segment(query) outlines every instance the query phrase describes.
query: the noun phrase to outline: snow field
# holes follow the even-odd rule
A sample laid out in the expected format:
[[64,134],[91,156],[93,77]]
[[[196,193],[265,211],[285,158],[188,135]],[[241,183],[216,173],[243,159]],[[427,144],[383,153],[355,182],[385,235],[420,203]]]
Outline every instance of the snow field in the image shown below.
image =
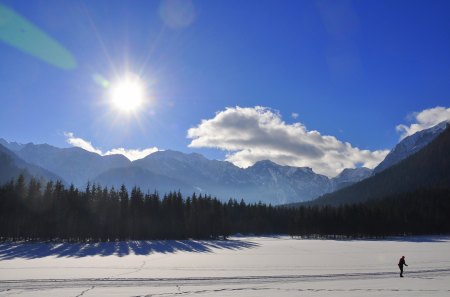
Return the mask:
[[[450,237],[393,238],[381,241],[371,240],[336,241],[332,240],[302,240],[285,237],[239,237],[224,241],[163,241],[84,244],[54,244],[46,243],[32,244],[0,243],[0,296],[193,296],[415,296],[450,296]],[[402,254],[406,256],[405,278],[399,279],[397,263]]]

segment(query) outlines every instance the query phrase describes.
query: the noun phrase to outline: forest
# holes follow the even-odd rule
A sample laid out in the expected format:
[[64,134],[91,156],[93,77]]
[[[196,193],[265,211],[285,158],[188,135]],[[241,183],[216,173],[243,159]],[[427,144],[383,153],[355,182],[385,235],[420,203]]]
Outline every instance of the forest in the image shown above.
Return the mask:
[[226,239],[229,235],[244,234],[248,235],[285,234],[298,237],[338,238],[376,238],[397,235],[450,234],[450,189],[447,187],[422,189],[361,203],[332,206],[302,205],[298,207],[274,206],[260,203],[250,204],[233,199],[223,202],[214,197],[194,193],[188,197],[184,197],[177,191],[162,195],[156,192],[144,194],[137,186],[129,191],[123,186],[119,189],[109,188],[89,184],[82,192],[73,186],[66,188],[62,182],[51,182],[43,183],[33,178],[28,181],[22,176],[0,187],[0,240],[45,240],[80,242],[93,241],[183,239]]

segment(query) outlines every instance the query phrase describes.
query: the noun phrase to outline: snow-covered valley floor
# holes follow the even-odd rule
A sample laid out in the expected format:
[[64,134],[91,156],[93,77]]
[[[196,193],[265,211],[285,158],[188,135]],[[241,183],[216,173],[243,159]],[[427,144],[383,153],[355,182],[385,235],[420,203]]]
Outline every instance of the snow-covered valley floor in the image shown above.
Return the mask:
[[[224,241],[144,241],[88,244],[14,243],[0,243],[0,296],[189,296],[196,295],[201,296],[450,296],[450,237],[429,237],[395,238],[383,240],[302,240],[285,237],[239,237]],[[399,278],[397,263],[402,254],[406,257],[405,278]]]

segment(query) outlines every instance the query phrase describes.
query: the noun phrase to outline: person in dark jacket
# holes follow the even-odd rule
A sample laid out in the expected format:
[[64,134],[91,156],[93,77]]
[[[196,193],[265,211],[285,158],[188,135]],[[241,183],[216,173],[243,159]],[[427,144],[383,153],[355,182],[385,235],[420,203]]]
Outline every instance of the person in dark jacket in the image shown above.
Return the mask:
[[408,266],[405,261],[405,256],[402,256],[399,261],[398,265],[400,270],[400,277],[403,277],[403,266]]

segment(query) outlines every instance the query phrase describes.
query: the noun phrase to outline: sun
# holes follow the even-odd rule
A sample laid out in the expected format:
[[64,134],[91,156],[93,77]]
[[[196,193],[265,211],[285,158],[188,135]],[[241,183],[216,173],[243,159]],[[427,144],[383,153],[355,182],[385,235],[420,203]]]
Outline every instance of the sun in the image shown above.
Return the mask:
[[113,106],[118,110],[122,112],[128,113],[137,111],[144,104],[145,98],[145,88],[143,83],[139,77],[135,76],[128,76],[111,86],[111,101]]

